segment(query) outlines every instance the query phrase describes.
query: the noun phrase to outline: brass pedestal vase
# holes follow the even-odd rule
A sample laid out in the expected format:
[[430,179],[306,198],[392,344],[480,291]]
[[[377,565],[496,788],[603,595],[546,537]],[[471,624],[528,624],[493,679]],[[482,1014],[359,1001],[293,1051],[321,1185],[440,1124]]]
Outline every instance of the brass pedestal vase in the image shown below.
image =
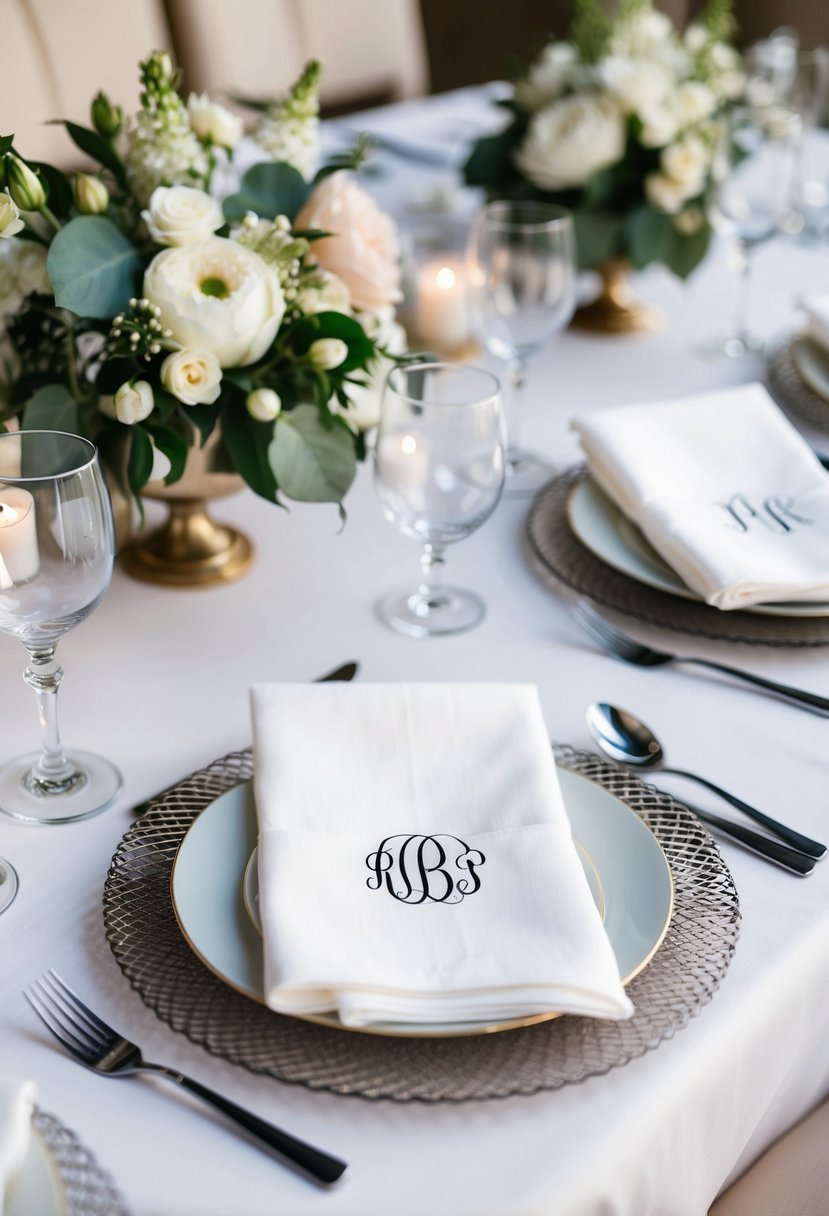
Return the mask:
[[628,334],[654,331],[662,327],[663,319],[659,311],[637,299],[630,285],[632,269],[630,262],[624,257],[614,257],[597,267],[602,283],[600,294],[593,302],[577,309],[571,323],[575,327],[594,333],[615,334]]

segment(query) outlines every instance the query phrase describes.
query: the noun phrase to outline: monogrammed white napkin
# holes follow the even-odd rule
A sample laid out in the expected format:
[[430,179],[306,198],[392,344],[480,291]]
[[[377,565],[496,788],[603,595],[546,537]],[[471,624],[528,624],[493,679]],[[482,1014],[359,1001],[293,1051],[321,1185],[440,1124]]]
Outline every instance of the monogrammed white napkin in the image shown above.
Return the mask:
[[35,1087],[32,1082],[18,1080],[0,1073],[0,1216],[4,1212],[6,1198],[14,1186],[28,1155],[31,1131],[31,1120],[34,1107]]
[[779,411],[761,384],[750,384],[673,401],[607,409],[574,421],[586,455],[589,472],[690,588],[719,609],[738,609],[765,602],[829,600],[829,477],[806,442]]
[[554,1010],[617,1019],[632,1015],[612,951],[575,849],[535,688],[517,685],[318,685],[260,685],[253,689],[254,781],[259,827],[259,889],[264,941],[266,1001],[274,1009],[289,1013],[336,1011],[344,1024],[487,1022]]

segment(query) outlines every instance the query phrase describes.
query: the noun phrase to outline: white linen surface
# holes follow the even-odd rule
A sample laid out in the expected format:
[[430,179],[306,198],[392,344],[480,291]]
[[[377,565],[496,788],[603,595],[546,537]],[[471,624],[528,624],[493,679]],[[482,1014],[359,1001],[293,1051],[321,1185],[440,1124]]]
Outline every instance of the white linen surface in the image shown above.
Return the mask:
[[275,1010],[292,1013],[336,1010],[344,1024],[359,1026],[391,1022],[426,1023],[505,1019],[553,1010],[617,1019],[634,1012],[621,984],[616,962],[575,851],[536,690],[532,685],[261,685],[253,687],[254,781],[259,829],[260,907],[264,938],[266,1001]]
[[31,1122],[35,1098],[35,1084],[30,1081],[20,1080],[0,1073],[0,1216],[5,1208],[5,1199],[20,1173],[28,1155],[31,1130]]
[[765,602],[829,600],[829,477],[801,435],[789,423],[760,384],[751,384],[671,401],[603,410],[573,421],[586,455],[589,472],[687,584],[710,604],[721,609],[738,609]]

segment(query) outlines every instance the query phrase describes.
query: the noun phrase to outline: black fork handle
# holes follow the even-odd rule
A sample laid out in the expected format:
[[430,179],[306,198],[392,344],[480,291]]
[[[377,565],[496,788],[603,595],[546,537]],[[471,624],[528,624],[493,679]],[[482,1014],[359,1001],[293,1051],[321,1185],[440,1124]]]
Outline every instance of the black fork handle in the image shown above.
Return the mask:
[[347,1163],[289,1134],[241,1107],[200,1083],[172,1069],[143,1064],[142,1067],[158,1072],[179,1084],[211,1105],[275,1153],[320,1183],[330,1185],[338,1181],[347,1169]]
[[807,691],[798,689],[715,661],[692,657],[677,657],[676,661],[687,664],[705,667],[728,675],[773,693],[792,703],[829,715],[829,698]]
[[683,777],[694,781],[713,792],[785,841],[800,852],[816,859],[822,858],[826,851],[826,846],[788,827],[705,778],[683,769],[662,766],[661,771]]

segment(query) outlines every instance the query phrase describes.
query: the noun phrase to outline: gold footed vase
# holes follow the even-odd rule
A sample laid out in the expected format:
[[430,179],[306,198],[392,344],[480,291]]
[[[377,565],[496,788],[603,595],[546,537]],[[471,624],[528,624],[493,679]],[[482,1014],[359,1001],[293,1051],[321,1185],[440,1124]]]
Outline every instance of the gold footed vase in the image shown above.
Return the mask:
[[640,332],[651,332],[660,328],[663,322],[662,315],[657,309],[638,300],[630,285],[632,267],[625,257],[615,257],[597,267],[602,283],[600,294],[593,302],[577,309],[571,323],[575,327],[594,333],[611,334],[628,334]]
[[228,471],[220,436],[215,431],[203,448],[192,445],[183,476],[176,483],[149,482],[142,493],[144,497],[165,502],[170,512],[162,526],[146,534],[138,534],[121,552],[119,559],[122,568],[133,577],[153,584],[184,587],[202,587],[232,582],[246,573],[254,559],[254,547],[250,539],[237,528],[213,520],[208,509],[208,502],[237,492],[245,488],[244,480],[234,472]]

